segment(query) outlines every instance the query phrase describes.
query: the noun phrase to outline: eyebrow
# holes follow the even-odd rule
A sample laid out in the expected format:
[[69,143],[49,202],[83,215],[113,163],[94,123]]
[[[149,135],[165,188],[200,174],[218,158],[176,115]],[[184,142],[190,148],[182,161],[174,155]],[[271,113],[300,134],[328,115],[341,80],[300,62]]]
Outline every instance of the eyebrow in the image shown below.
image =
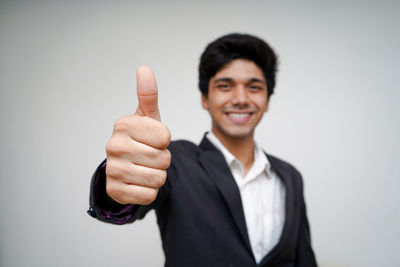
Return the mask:
[[263,79],[256,78],[252,78],[248,81],[251,82],[258,82],[264,84],[266,84],[266,81]]
[[[233,81],[233,79],[228,77],[220,77],[222,78],[215,79],[213,83],[216,84],[214,83],[223,82],[229,82]],[[264,84],[266,84],[266,81],[265,80],[253,77],[248,80],[248,82],[254,83],[252,82],[258,82]]]
[[232,81],[232,78],[224,77],[216,79],[215,79],[213,83],[216,84],[214,83],[223,82],[228,82]]

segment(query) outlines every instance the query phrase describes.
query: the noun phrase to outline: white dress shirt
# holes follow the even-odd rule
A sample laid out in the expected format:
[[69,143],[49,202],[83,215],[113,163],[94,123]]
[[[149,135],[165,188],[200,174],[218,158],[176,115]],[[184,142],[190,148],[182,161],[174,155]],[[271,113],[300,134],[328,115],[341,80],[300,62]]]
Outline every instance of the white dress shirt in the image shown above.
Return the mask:
[[210,131],[206,136],[213,145],[221,151],[230,169],[240,191],[249,239],[256,262],[259,263],[265,255],[269,253],[279,241],[281,236],[285,219],[285,188],[281,180],[273,170],[266,156],[259,146],[255,143],[254,156],[254,162],[247,174],[244,177],[244,170],[243,166],[239,160],[227,150],[214,134]]

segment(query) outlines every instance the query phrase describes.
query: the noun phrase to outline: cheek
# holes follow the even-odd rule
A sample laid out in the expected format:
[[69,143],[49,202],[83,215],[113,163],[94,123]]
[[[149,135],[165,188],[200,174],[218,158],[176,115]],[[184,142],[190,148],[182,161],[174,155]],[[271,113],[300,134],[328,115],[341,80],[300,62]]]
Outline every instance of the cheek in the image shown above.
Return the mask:
[[268,101],[264,98],[255,98],[254,100],[253,98],[253,103],[262,111],[266,111],[268,108]]
[[267,111],[269,103],[269,100],[267,96],[266,92],[262,95],[263,96],[259,98],[260,103],[260,107],[262,107],[263,111]]
[[263,108],[264,106],[263,111],[266,112],[267,111],[269,106],[269,102],[267,101],[263,103]]
[[219,109],[223,107],[226,103],[227,102],[223,95],[218,94],[214,94],[211,100],[210,97],[208,102],[209,104],[209,108],[211,109],[212,107],[215,111],[215,109]]

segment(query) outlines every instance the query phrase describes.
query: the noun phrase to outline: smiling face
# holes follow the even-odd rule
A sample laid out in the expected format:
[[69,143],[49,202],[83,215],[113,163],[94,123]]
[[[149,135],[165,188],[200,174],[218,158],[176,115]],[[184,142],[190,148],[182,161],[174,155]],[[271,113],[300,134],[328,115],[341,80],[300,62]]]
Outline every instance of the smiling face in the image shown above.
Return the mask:
[[236,59],[226,65],[209,80],[209,85],[208,96],[202,95],[202,104],[203,108],[208,110],[212,118],[212,131],[219,139],[232,139],[253,138],[255,128],[268,108],[267,86],[265,78],[260,68],[254,62],[243,59]]

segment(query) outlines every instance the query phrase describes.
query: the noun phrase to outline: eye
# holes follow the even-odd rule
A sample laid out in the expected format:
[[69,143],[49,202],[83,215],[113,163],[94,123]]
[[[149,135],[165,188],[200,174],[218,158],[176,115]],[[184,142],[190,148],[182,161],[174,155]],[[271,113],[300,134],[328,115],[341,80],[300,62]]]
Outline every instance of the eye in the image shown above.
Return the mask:
[[263,90],[263,87],[262,86],[253,84],[254,85],[250,85],[249,88],[251,91],[259,91]]
[[228,90],[230,89],[230,85],[227,83],[220,83],[219,85],[218,83],[216,87],[219,89],[224,90]]

